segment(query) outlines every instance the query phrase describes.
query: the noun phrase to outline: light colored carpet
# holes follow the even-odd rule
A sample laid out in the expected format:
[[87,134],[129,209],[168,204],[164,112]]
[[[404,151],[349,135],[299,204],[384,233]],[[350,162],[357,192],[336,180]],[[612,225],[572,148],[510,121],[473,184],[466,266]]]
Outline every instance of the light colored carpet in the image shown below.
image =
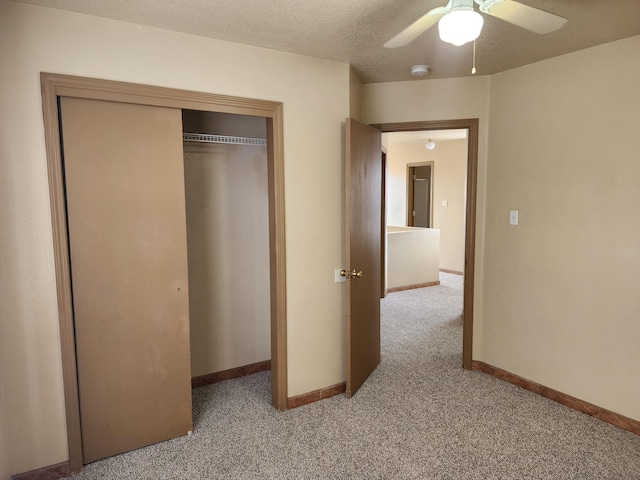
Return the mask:
[[268,371],[194,390],[194,431],[192,437],[184,437],[90,464],[75,479],[471,479],[640,479],[640,437],[479,372],[461,369],[461,331],[462,277],[441,273],[441,286],[394,293],[382,301],[382,362],[355,397],[349,400],[342,395],[282,413],[270,407],[270,380]]

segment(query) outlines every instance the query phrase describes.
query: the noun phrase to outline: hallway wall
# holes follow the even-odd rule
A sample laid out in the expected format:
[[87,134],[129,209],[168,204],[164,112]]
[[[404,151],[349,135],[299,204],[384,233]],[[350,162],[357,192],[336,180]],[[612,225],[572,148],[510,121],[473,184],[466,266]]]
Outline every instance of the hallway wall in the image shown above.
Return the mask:
[[[407,214],[408,199],[407,182],[408,165],[424,162],[433,162],[433,219],[432,228],[440,229],[440,268],[460,272],[464,271],[466,194],[467,139],[438,141],[435,150],[428,151],[423,144],[389,146],[387,153],[387,225],[406,226],[408,221]],[[446,206],[441,205],[443,201],[447,202]]]

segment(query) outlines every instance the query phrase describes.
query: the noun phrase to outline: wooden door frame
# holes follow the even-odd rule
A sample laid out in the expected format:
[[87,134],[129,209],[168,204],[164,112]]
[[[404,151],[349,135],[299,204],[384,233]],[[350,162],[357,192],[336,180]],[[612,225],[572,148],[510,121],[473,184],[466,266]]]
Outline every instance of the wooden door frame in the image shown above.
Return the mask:
[[66,418],[70,468],[73,473],[82,470],[83,461],[72,301],[72,293],[64,177],[61,150],[58,98],[71,97],[184,109],[256,116],[266,118],[267,127],[270,269],[272,402],[278,410],[287,410],[287,387],[285,241],[284,195],[284,163],[282,103],[144,85],[46,73],[41,73],[41,81],[45,138],[52,222],[54,253]]
[[[462,366],[466,369],[472,369],[474,280],[475,257],[476,217],[477,176],[479,128],[479,118],[465,119],[441,120],[375,124],[370,126],[378,129],[384,133],[413,131],[457,129],[466,129],[468,133],[467,140],[468,147],[467,160],[467,175],[465,233],[465,265],[464,278]],[[383,199],[386,193],[382,191]]]
[[429,161],[427,162],[411,163],[407,164],[407,226],[414,226],[414,218],[411,212],[415,209],[414,194],[414,181],[412,177],[412,172],[418,167],[426,166],[430,167],[429,206],[429,226],[426,228],[432,228],[433,222],[433,189],[434,183],[433,179],[434,175],[434,161]]
[[381,289],[380,298],[385,298],[387,293],[386,282],[386,250],[387,246],[386,227],[387,220],[386,201],[386,193],[387,159],[387,153],[384,148],[381,154],[382,177],[381,181],[382,185],[381,208],[381,253],[380,269],[381,281]]

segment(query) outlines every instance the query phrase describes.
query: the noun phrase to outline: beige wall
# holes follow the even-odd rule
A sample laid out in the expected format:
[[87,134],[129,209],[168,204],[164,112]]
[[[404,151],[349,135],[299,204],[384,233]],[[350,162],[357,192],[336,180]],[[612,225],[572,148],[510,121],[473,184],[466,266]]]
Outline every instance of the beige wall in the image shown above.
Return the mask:
[[[433,162],[433,228],[440,229],[440,268],[462,272],[464,268],[464,249],[465,235],[467,140],[439,140],[434,150],[427,150],[423,144],[415,145],[401,145],[388,147],[387,158],[387,225],[407,226],[407,165],[416,163]],[[442,206],[442,200],[447,200],[447,206]]]
[[402,287],[408,287],[428,283],[439,282],[440,230],[428,228],[387,226],[387,263],[385,285],[386,290]]
[[0,479],[5,479],[10,477],[11,473],[9,462],[8,447],[8,433],[5,420],[4,401],[3,399],[1,377],[0,379]]
[[57,311],[39,76],[42,71],[140,83],[283,102],[286,202],[288,353],[288,396],[293,396],[344,381],[343,284],[334,284],[333,269],[343,263],[343,174],[341,125],[349,114],[349,65],[176,33],[115,21],[0,0],[0,140],[0,271],[0,366],[4,391],[4,409],[10,461],[8,472],[16,473],[67,460],[67,452]]
[[270,359],[270,287],[267,157],[266,146],[211,144],[184,142],[184,153],[189,277],[189,310],[191,341],[191,376],[195,377],[255,363]]
[[[640,37],[634,37],[496,75],[491,84],[491,112],[487,198],[484,287],[483,360],[518,375],[640,421],[640,292],[637,285],[640,268],[640,189],[637,182],[640,177]],[[511,209],[519,210],[520,226],[508,226],[508,214]]]
[[488,134],[490,77],[480,76],[441,80],[429,80],[370,84],[362,85],[362,106],[363,122],[373,124],[382,123],[453,119],[479,118],[478,178],[476,244],[474,315],[474,328],[473,359],[482,359],[482,301],[483,237],[485,181],[487,160],[487,138]]
[[[467,153],[467,139],[438,142],[435,150],[439,150],[434,165],[434,210],[433,227],[441,229],[440,268],[460,272],[464,272],[465,244],[466,194]],[[443,201],[447,201],[447,206],[442,206]]]
[[362,100],[362,83],[352,66],[349,70],[350,86],[350,109],[349,114],[350,118],[360,121],[361,120]]
[[[386,203],[386,216],[387,226],[407,226],[407,211],[408,207],[407,194],[407,163],[431,162],[434,161],[432,153],[422,148],[426,153],[419,151],[413,146],[387,146],[387,156],[386,187],[385,197]],[[383,134],[383,136],[394,135],[392,134]],[[411,153],[411,158],[406,157]]]

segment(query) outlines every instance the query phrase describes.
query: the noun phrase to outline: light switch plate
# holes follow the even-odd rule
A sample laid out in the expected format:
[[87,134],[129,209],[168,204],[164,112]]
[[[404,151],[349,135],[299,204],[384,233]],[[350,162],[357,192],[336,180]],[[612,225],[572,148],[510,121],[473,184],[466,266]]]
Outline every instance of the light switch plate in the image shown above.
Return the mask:
[[442,203],[441,203],[443,207],[447,207],[448,205],[448,201],[446,200],[442,200]]
[[509,224],[513,226],[517,226],[519,223],[519,214],[518,210],[511,210],[509,216]]

